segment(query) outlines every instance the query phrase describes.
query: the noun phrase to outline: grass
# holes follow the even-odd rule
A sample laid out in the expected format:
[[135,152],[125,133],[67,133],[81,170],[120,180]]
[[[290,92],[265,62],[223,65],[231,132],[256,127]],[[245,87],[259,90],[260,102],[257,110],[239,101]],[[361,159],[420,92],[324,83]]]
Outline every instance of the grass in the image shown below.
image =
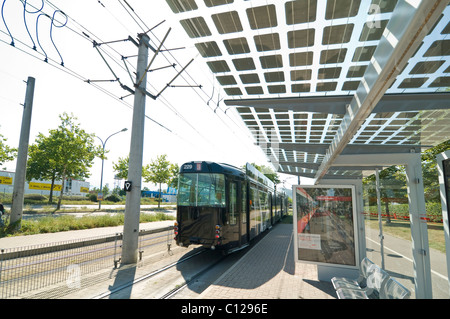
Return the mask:
[[[393,236],[407,240],[411,240],[411,234],[410,221],[408,220],[404,221],[391,219],[390,224],[383,220],[382,225],[383,232]],[[427,225],[428,231],[429,247],[437,250],[443,253],[447,252],[446,251],[443,224],[441,223],[428,222]],[[379,229],[378,220],[373,218],[364,220],[366,227],[377,230]]]
[[[121,213],[96,216],[92,216],[86,215],[82,217],[77,217],[68,215],[60,216],[49,215],[35,219],[25,219],[21,221],[21,227],[19,231],[12,232],[8,227],[4,228],[0,228],[0,237],[26,235],[46,233],[51,233],[64,231],[116,226],[124,225],[124,214]],[[162,212],[155,212],[157,213],[145,214],[140,214],[140,221],[141,223],[165,220],[174,220],[175,218],[167,215]]]

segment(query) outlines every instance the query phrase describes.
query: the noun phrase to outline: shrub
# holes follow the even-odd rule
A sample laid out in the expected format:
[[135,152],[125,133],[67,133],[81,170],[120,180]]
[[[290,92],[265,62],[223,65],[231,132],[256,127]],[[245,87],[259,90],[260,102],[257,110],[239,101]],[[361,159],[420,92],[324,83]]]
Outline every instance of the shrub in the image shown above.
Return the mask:
[[107,201],[114,202],[120,202],[122,200],[120,196],[116,194],[112,194],[108,196],[104,199]]
[[43,201],[48,200],[48,197],[45,196],[40,194],[25,194],[24,196],[24,200],[35,201]]
[[[426,217],[429,221],[434,222],[442,222],[442,210],[440,202],[425,202],[426,212]],[[406,220],[410,219],[409,218],[409,204],[399,204],[397,205],[389,205],[389,209],[391,218]],[[377,206],[368,206],[368,214],[373,217],[376,217],[378,214]],[[381,208],[383,217],[385,217],[386,212],[383,204]]]

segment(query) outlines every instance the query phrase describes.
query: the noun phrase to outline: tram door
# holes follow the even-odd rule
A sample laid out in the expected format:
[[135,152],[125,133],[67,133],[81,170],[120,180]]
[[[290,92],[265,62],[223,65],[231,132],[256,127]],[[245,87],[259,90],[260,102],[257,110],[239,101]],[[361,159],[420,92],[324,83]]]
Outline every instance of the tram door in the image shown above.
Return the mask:
[[232,246],[239,245],[240,239],[240,230],[239,232],[240,226],[240,216],[238,208],[239,204],[238,197],[238,183],[235,181],[230,181],[229,188],[229,210],[228,227],[229,231],[228,234],[229,242]]

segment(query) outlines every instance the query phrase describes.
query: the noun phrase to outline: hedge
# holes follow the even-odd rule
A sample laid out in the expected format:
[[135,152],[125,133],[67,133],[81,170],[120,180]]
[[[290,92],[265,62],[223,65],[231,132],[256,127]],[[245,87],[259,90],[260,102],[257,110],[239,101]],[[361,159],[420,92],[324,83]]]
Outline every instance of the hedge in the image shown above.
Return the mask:
[[[424,217],[425,220],[431,222],[442,222],[442,214],[441,203],[433,202],[425,203],[426,209],[426,217]],[[389,204],[389,214],[391,219],[409,220],[409,204],[401,204],[393,205]],[[373,217],[378,217],[378,211],[377,206],[365,206],[365,215],[369,214]],[[382,213],[382,217],[387,217],[384,203],[381,207]]]

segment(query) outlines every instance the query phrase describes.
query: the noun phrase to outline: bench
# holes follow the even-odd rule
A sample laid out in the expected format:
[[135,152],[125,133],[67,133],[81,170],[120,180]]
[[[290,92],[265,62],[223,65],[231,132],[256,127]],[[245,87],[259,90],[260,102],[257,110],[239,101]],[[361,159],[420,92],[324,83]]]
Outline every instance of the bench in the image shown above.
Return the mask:
[[357,289],[366,287],[366,280],[369,274],[368,271],[370,266],[374,264],[373,262],[366,257],[361,261],[361,262],[359,270],[359,277],[355,279],[351,279],[343,277],[332,277],[331,281],[335,290],[337,290],[341,288],[355,288]]
[[[360,267],[360,277],[355,280],[334,277],[332,280],[333,286],[335,286],[337,297],[340,299],[408,299],[411,295],[410,291],[393,278],[389,276],[389,274],[375,264],[367,260],[363,260]],[[363,278],[365,273],[365,285],[362,285]]]
[[411,295],[411,292],[405,287],[392,277],[389,277],[388,279],[383,286],[380,292],[380,299],[409,299]]

